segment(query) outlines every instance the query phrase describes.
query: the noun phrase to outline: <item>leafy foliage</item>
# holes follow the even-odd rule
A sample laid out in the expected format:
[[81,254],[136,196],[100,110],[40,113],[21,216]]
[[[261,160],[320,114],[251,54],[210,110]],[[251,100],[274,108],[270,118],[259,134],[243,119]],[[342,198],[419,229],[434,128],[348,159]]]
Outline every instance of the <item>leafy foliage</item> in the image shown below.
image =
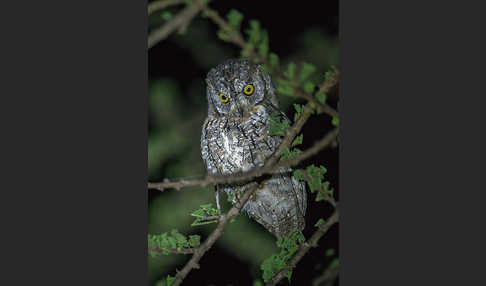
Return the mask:
[[315,66],[309,63],[304,62],[300,65],[299,74],[299,81],[302,82],[310,77],[317,69]]
[[[169,254],[170,250],[180,250],[183,248],[197,247],[200,243],[200,236],[196,235],[190,235],[188,238],[175,229],[169,233],[155,234],[149,234],[148,239],[149,255],[152,257],[158,256],[162,251],[162,254],[167,255]],[[160,251],[155,251],[152,249],[157,249]]]
[[296,113],[294,115],[294,122],[295,122],[299,119],[302,114],[304,107],[303,105],[298,104],[294,104],[294,109],[295,107]]
[[290,122],[279,114],[278,113],[274,113],[269,116],[270,123],[269,126],[269,135],[274,136],[285,136],[286,129],[290,127]]
[[339,266],[340,263],[339,258],[334,258],[330,263],[328,267],[329,270],[331,270]]
[[175,280],[175,277],[173,277],[169,275],[166,275],[168,276],[164,279],[158,281],[153,285],[156,286],[168,286],[172,285]]
[[205,204],[200,206],[200,208],[191,213],[191,217],[192,216],[196,217],[196,220],[190,225],[192,226],[203,225],[217,222],[217,220],[200,221],[202,219],[210,216],[214,216],[218,215],[217,209],[213,208],[211,204]]
[[323,166],[317,167],[313,164],[309,166],[304,170],[300,169],[295,170],[293,174],[294,177],[299,180],[306,181],[312,193],[318,191],[316,197],[316,201],[325,200],[324,194],[326,194],[333,198],[334,189],[330,188],[330,184],[329,181],[324,181],[324,175],[328,170]]
[[333,117],[331,123],[333,124],[331,125],[338,126],[339,124],[339,118],[335,117]]
[[297,148],[293,148],[291,151],[289,148],[284,148],[281,155],[280,161],[290,160],[295,158],[297,156],[303,152],[299,149]]
[[[268,258],[262,263],[261,268],[263,271],[263,279],[266,283],[271,277],[284,268],[288,266],[287,263],[299,248],[299,244],[303,243],[306,240],[302,233],[294,230],[286,237],[278,237],[276,244],[280,249],[280,253],[275,254]],[[292,270],[289,270],[287,274],[289,281],[291,276]]]
[[276,78],[277,88],[277,92],[279,92],[281,94],[288,96],[293,96],[294,94],[294,89],[290,82],[284,79],[278,77]]
[[315,95],[316,99],[322,104],[325,104],[327,99],[327,94],[324,92],[317,92]]
[[[241,24],[244,17],[242,13],[241,13],[235,9],[231,9],[226,16],[227,20],[228,20],[228,24],[232,30],[239,31],[241,28]],[[230,41],[230,37],[229,32],[231,31],[226,31],[220,28],[217,32],[217,36],[222,40],[228,42],[226,41]]]
[[241,24],[244,17],[242,13],[241,13],[235,9],[231,9],[227,15],[228,23],[231,28],[238,31],[241,29]]
[[274,53],[270,53],[269,56],[269,61],[271,66],[277,69],[279,69],[279,59],[278,55],[277,55]]
[[313,226],[318,227],[326,222],[325,221],[323,218],[320,218],[315,224],[315,225]]
[[298,136],[293,140],[293,141],[291,145],[292,147],[302,144],[303,140],[303,134],[302,134]]

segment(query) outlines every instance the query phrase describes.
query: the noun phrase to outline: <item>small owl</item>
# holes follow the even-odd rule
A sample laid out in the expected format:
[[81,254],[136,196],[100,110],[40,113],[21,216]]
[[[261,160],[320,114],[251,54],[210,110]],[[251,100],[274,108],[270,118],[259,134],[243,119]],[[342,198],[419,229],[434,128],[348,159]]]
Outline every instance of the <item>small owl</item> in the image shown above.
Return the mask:
[[[284,113],[280,111],[277,97],[269,74],[261,70],[260,66],[248,60],[230,59],[210,70],[206,78],[207,88],[208,116],[203,125],[201,140],[201,153],[209,175],[227,175],[248,171],[253,168],[263,166],[264,162],[276,150],[282,139],[278,136],[270,136],[268,130],[270,122],[269,116],[276,113],[286,118]],[[292,230],[301,231],[304,227],[304,217],[306,209],[307,197],[304,183],[294,179],[290,168],[280,168],[273,173],[270,179],[266,180],[259,184],[257,190],[242,208],[249,216],[261,224],[274,235],[285,236]],[[221,190],[231,195],[233,203],[237,202],[241,195],[248,187],[257,182],[242,184],[228,184],[216,186],[217,191]]]

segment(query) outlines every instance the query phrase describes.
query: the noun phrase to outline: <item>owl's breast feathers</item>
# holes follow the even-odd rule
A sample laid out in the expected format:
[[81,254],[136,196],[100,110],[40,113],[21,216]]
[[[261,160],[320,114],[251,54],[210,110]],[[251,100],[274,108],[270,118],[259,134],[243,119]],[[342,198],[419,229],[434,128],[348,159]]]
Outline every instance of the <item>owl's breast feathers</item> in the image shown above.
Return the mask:
[[256,166],[262,166],[266,158],[272,154],[280,142],[279,137],[268,136],[268,114],[264,106],[258,105],[251,109],[249,117],[219,117],[209,116],[206,120],[203,126],[201,141],[201,147],[202,157],[206,165],[209,174],[231,174],[248,171]]

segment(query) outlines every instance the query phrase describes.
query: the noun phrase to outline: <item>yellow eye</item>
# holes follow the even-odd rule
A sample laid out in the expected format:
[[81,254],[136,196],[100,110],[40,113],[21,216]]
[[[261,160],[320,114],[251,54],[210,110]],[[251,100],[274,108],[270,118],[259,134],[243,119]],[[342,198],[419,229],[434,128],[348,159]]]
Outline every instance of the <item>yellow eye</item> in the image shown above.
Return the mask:
[[221,102],[226,103],[229,101],[228,95],[227,97],[224,93],[220,93],[219,96],[219,97],[221,101]]
[[245,86],[243,90],[243,93],[249,96],[253,94],[254,90],[254,86],[250,84],[249,84]]

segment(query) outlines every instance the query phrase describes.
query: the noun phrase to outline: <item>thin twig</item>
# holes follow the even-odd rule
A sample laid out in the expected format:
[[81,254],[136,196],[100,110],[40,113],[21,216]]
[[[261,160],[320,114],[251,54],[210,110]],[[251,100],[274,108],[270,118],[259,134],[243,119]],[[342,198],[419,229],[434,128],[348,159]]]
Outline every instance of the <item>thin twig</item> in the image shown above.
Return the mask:
[[[182,248],[181,250],[173,249],[168,250],[169,253],[176,254],[190,254],[194,253],[195,249],[196,248]],[[162,253],[163,255],[163,251],[161,248],[157,247],[154,247],[149,249],[151,252],[155,252],[161,255]]]
[[182,270],[177,273],[175,277],[176,278],[173,283],[172,286],[180,285],[185,278],[193,268],[199,269],[199,261],[202,257],[212,246],[223,233],[224,228],[231,220],[233,218],[239,215],[241,209],[246,202],[255,191],[257,188],[256,184],[250,187],[244,194],[240,199],[240,203],[236,203],[226,214],[221,216],[218,224],[216,228],[208,237],[199,247],[195,248],[194,253],[189,261],[185,265]]
[[338,128],[335,128],[324,136],[324,137],[315,142],[312,147],[311,147],[307,149],[302,153],[298,155],[292,159],[284,161],[283,162],[278,165],[280,166],[285,166],[290,167],[298,165],[301,162],[307,159],[316,154],[323,149],[328,146],[335,140],[337,136],[339,131]]
[[328,219],[326,222],[318,227],[318,230],[316,230],[309,240],[300,245],[299,251],[290,259],[288,263],[288,267],[283,268],[278,272],[268,281],[266,285],[269,286],[275,285],[282,279],[287,276],[288,271],[294,268],[297,264],[311,248],[316,247],[319,240],[326,234],[330,227],[339,221],[339,215],[338,208],[336,208],[333,214]]
[[179,5],[177,4],[182,4],[186,1],[184,0],[158,0],[160,1],[155,1],[148,4],[148,15],[150,15],[155,12],[161,10],[162,10],[170,6]]
[[[206,5],[200,0],[194,0],[193,4],[187,6],[179,13],[170,20],[160,27],[149,34],[148,39],[148,49],[152,48],[154,45],[167,38],[170,34],[179,29],[186,27],[191,21],[202,9]],[[205,1],[209,3],[209,0]]]
[[199,222],[208,221],[218,220],[224,215],[222,214],[220,215],[214,216],[210,216],[199,218],[197,218],[198,223]]

